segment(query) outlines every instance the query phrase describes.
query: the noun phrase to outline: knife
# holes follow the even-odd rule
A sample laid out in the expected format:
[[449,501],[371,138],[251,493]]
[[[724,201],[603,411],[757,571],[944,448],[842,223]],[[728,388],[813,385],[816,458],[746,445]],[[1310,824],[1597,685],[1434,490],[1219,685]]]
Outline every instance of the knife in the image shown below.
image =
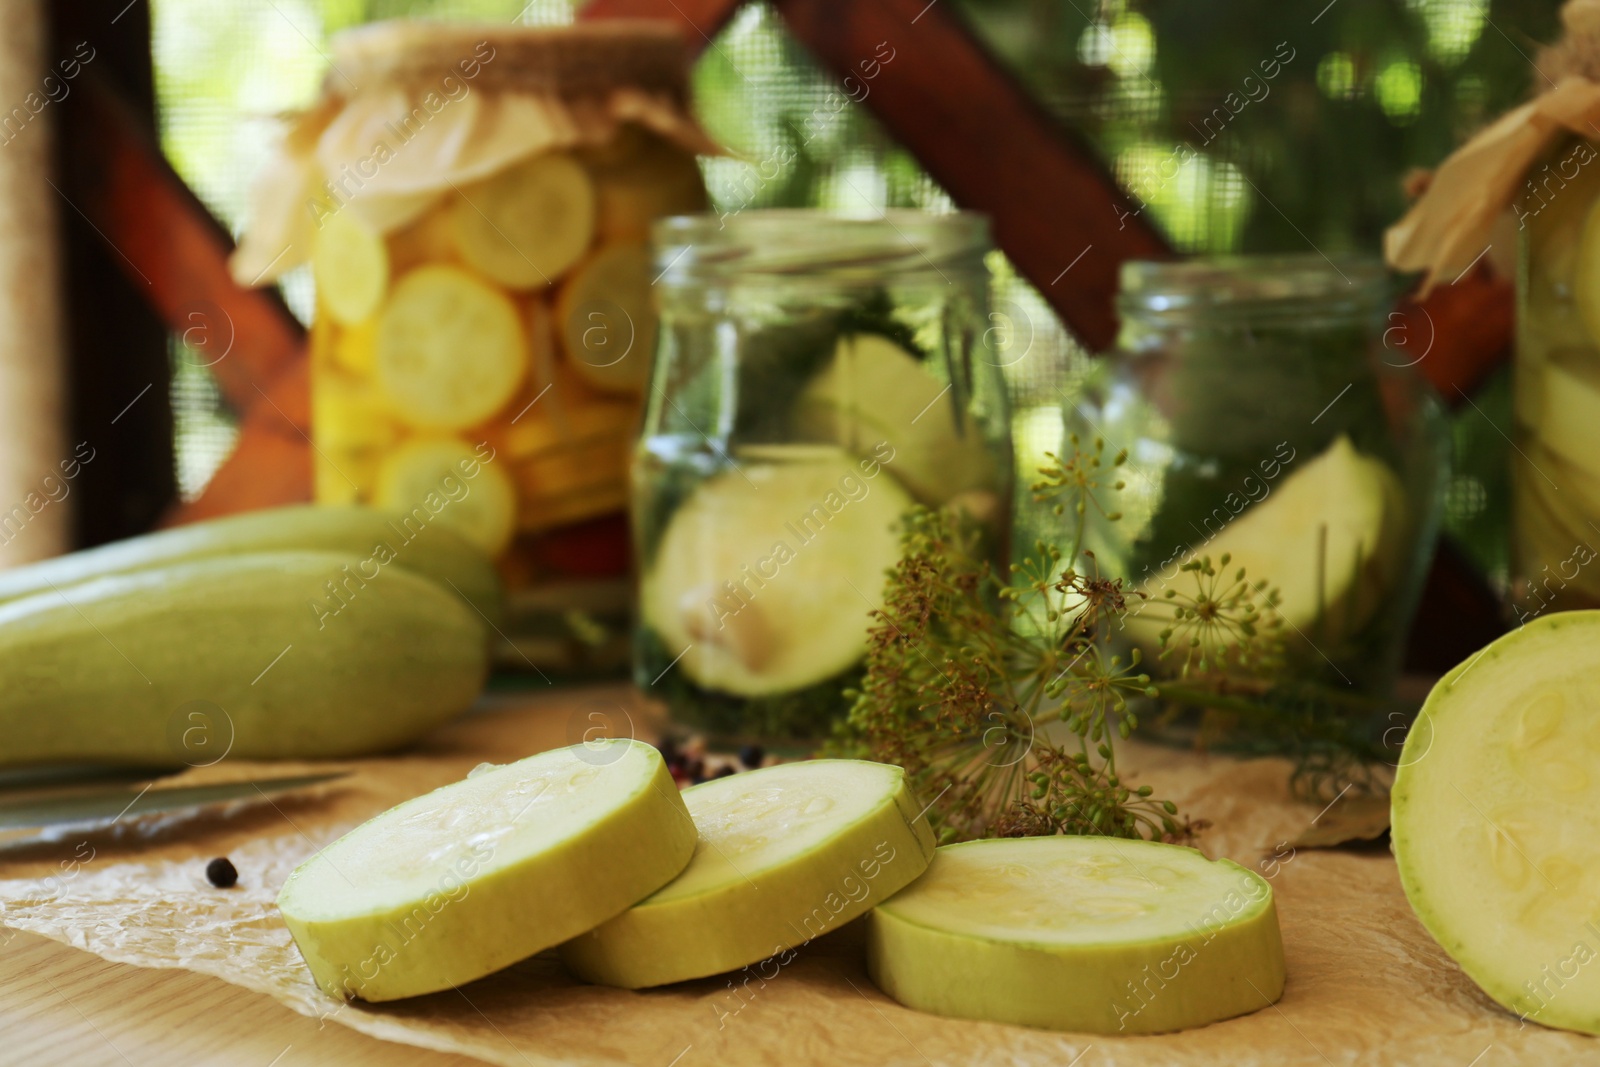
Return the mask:
[[154,788],[154,781],[137,791],[121,786],[98,786],[46,795],[0,798],[0,831],[33,831],[55,826],[115,822],[125,817],[202,807],[255,796],[267,797],[347,777],[347,771],[161,788]]

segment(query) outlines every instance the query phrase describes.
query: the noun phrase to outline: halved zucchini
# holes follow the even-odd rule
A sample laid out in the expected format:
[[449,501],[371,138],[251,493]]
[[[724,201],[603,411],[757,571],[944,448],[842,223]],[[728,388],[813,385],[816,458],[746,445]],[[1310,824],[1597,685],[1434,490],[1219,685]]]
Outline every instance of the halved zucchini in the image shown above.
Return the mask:
[[1391,794],[1393,846],[1405,894],[1428,932],[1475,983],[1504,1007],[1544,1025],[1600,1034],[1600,921],[1594,912],[1600,877],[1594,846],[1600,817],[1600,676],[1594,668],[1594,649],[1600,645],[1600,610],[1546,614],[1510,632],[1452,670],[1435,685],[1407,738]]

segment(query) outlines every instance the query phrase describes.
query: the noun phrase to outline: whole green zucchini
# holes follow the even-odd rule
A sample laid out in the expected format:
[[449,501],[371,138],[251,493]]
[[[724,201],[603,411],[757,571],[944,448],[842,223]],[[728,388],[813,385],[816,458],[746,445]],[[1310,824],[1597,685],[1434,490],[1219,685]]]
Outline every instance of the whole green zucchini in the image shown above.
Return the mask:
[[[0,572],[0,603],[55,590],[99,577],[166,566],[182,561],[259,552],[310,550],[339,552],[350,556],[351,572],[364,581],[396,565],[431,578],[460,595],[493,623],[498,623],[501,609],[500,582],[492,564],[485,554],[419,508],[403,516],[358,506],[293,505],[238,514],[158,531]],[[348,583],[346,575],[333,576],[336,586]]]
[[260,553],[207,559],[113,575],[0,605],[0,765],[79,763],[168,766],[209,764],[221,759],[346,757],[383,751],[407,743],[467,709],[480,691],[487,671],[487,650],[478,613],[445,587],[400,567],[388,567],[336,600],[327,589],[356,558],[332,552]]

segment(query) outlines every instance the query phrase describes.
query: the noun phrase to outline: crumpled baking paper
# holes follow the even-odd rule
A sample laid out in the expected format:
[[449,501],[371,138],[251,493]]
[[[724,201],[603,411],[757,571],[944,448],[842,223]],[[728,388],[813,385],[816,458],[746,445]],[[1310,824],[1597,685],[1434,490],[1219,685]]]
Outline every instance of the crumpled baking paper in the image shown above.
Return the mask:
[[[1277,760],[1242,761],[1130,743],[1119,762],[1196,817],[1212,820],[1201,847],[1261,871],[1277,893],[1289,980],[1281,1002],[1244,1017],[1177,1034],[1126,1038],[1058,1033],[934,1017],[903,1008],[875,990],[866,974],[858,923],[812,943],[769,981],[714,978],[638,993],[578,984],[550,952],[452,992],[381,1005],[346,1004],[316,989],[272,901],[292,868],[355,825],[401,800],[462,777],[481,762],[503,762],[581,739],[596,713],[650,737],[650,710],[620,688],[591,688],[494,702],[406,754],[338,764],[350,777],[306,793],[238,804],[219,814],[128,820],[106,830],[0,851],[0,921],[126,964],[194,970],[270,995],[296,1011],[375,1036],[518,1067],[729,1064],[928,1065],[932,1064],[1251,1065],[1389,1063],[1490,1067],[1511,1063],[1595,1063],[1600,1052],[1596,1039],[1525,1024],[1484,997],[1430,939],[1407,905],[1388,851],[1297,851],[1287,844],[1318,814],[1286,794],[1287,764]],[[189,779],[281,775],[316,765],[226,763],[185,773]],[[218,891],[203,876],[208,859],[229,855],[241,874],[238,888]]]

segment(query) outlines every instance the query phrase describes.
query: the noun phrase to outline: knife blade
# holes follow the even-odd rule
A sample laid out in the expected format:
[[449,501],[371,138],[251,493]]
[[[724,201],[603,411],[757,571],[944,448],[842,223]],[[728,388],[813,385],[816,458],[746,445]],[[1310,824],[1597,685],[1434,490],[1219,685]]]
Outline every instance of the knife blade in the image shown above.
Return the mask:
[[101,786],[51,794],[46,796],[0,798],[0,831],[37,830],[58,826],[117,821],[130,815],[141,815],[208,806],[258,795],[265,797],[345,778],[349,771],[159,788],[153,788],[154,782],[137,791],[121,786]]

